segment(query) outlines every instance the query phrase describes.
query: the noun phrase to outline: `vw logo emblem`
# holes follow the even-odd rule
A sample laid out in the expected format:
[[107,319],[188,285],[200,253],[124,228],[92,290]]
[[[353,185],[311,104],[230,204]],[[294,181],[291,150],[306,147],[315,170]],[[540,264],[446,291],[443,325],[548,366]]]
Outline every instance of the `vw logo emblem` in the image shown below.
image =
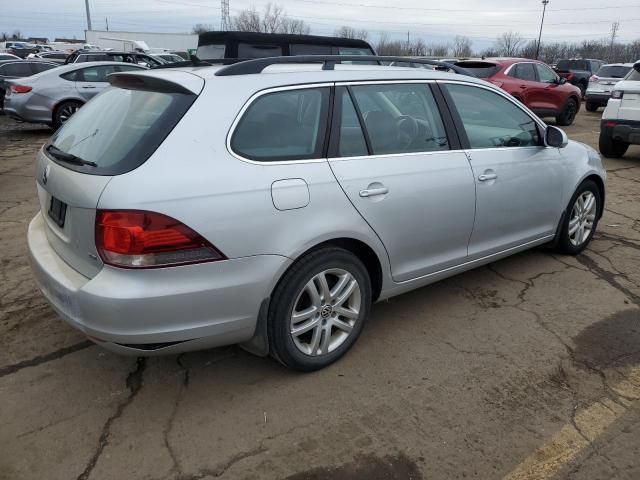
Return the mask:
[[47,184],[51,168],[50,165],[47,165],[43,171],[42,176],[42,180],[44,185],[46,185]]
[[321,318],[325,319],[329,317],[332,314],[333,310],[331,305],[324,305],[321,309],[320,313],[321,317]]

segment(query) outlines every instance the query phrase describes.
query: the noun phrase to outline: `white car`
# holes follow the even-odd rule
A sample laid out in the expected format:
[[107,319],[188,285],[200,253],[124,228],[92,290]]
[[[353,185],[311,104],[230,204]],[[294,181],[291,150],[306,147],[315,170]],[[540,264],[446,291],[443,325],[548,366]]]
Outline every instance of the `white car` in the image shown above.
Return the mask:
[[630,144],[640,144],[640,61],[638,61],[624,79],[616,84],[609,100],[601,121],[601,130],[599,142],[599,147],[602,154],[607,157],[618,158],[624,156]]
[[603,65],[595,74],[590,77],[585,96],[586,104],[586,110],[590,112],[595,112],[598,108],[602,106],[606,107],[607,103],[616,84],[628,74],[633,69],[633,63],[621,63],[617,64],[611,64]]

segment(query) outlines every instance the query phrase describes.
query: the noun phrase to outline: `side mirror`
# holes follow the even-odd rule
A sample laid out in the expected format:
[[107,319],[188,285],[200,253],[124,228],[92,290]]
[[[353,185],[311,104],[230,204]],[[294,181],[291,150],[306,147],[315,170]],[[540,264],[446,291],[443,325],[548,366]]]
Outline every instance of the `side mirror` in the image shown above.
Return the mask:
[[567,83],[567,79],[564,77],[559,77],[557,82],[559,85],[563,85]]
[[547,126],[544,136],[545,145],[549,147],[558,148],[565,148],[568,144],[568,138],[565,132],[559,128],[552,126]]

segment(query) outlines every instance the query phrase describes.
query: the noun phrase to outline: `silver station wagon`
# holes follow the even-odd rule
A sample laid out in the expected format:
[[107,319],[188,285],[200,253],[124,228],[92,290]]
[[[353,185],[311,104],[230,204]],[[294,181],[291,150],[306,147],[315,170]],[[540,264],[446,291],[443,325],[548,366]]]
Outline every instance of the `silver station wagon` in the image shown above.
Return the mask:
[[272,356],[291,368],[306,371],[322,368],[344,355],[362,332],[371,304],[535,246],[550,243],[565,254],[579,254],[591,240],[604,207],[606,173],[595,150],[568,139],[560,129],[546,125],[524,106],[493,85],[460,73],[370,65],[335,65],[336,57],[294,58],[255,59],[227,66],[202,66],[110,74],[110,87],[85,105],[55,133],[37,156],[36,177],[41,210],[29,225],[28,244],[33,271],[43,293],[59,314],[93,341],[113,351],[137,355],[166,354],[239,343],[252,352]]

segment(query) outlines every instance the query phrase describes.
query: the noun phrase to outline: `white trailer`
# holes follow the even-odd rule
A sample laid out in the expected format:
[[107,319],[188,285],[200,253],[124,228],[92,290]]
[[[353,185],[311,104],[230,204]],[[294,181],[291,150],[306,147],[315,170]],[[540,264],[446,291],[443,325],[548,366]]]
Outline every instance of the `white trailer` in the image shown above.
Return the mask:
[[136,49],[151,50],[163,49],[167,50],[188,51],[197,49],[198,39],[198,35],[194,34],[166,33],[111,31],[85,30],[85,38],[87,43],[99,46],[99,47],[123,51],[132,51]]

